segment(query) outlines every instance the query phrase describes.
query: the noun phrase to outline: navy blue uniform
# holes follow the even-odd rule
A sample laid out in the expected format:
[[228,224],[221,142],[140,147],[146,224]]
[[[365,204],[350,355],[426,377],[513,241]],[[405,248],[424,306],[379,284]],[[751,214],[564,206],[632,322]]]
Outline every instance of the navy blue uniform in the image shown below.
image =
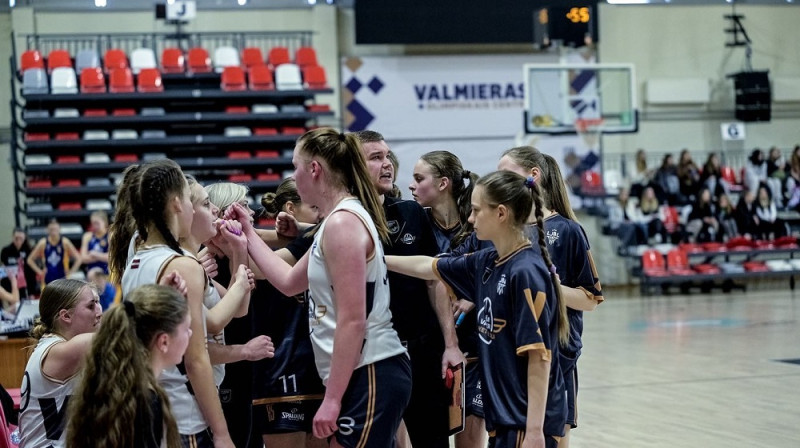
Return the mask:
[[[254,416],[256,427],[263,434],[273,434],[312,431],[313,418],[320,406],[324,393],[324,387],[317,371],[309,335],[308,316],[308,307],[303,295],[286,297],[266,281],[257,281],[256,296],[251,301],[254,317],[254,334],[270,336],[275,347],[275,357],[254,362],[253,394]],[[287,248],[298,261],[313,243],[313,237],[308,236],[309,230],[288,244]]]
[[479,353],[484,386],[484,409],[487,428],[491,430],[526,429],[527,399],[528,356],[539,356],[550,361],[550,368],[547,404],[543,433],[548,436],[563,436],[567,410],[563,381],[558,360],[557,301],[549,273],[539,254],[530,244],[526,244],[500,260],[495,249],[487,249],[464,256],[439,258],[434,261],[435,273],[461,297],[471,297],[476,303],[479,340]]
[[62,236],[56,245],[51,245],[49,238],[45,238],[44,258],[47,271],[45,275],[45,285],[57,279],[65,278],[69,263],[69,258],[65,253],[64,243],[63,242],[64,238]]
[[[441,377],[441,358],[444,348],[444,341],[436,315],[429,298],[427,285],[425,281],[389,271],[392,322],[398,335],[407,348],[411,359],[412,377],[412,392],[409,404],[403,417],[412,444],[415,448],[426,447],[448,448],[448,425],[450,396]],[[435,256],[440,252],[428,217],[424,209],[414,201],[385,197],[383,206],[390,233],[390,244],[384,244],[385,255],[420,255]]]
[[[599,303],[603,301],[600,283],[584,230],[579,224],[558,214],[554,214],[544,219],[545,242],[552,261],[556,267],[562,285],[582,290],[586,295]],[[578,376],[576,365],[582,346],[583,311],[567,308],[567,314],[570,325],[570,336],[567,346],[561,348],[559,360],[565,379],[569,409],[567,423],[573,427],[577,427],[577,408]]]
[[[87,247],[89,252],[95,252],[108,253],[109,248],[108,241],[108,232],[99,238],[94,234],[92,234]],[[93,268],[98,267],[102,268],[104,273],[108,275],[108,262],[95,261],[89,263],[84,266],[85,271],[87,272]]]

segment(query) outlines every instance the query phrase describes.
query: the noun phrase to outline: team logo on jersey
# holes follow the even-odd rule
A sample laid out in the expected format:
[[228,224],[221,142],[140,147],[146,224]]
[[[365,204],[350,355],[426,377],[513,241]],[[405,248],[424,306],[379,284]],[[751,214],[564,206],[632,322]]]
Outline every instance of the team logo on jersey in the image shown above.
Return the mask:
[[553,245],[559,238],[559,234],[557,230],[555,229],[551,229],[546,232],[546,240],[549,245]]
[[402,236],[401,241],[403,243],[409,245],[414,243],[415,239],[415,237],[409,233],[407,233]]
[[388,229],[390,233],[391,234],[395,234],[399,232],[400,228],[399,224],[397,220],[392,220],[387,222]]
[[319,324],[321,319],[326,315],[327,307],[324,305],[317,306],[315,302],[312,297],[308,293],[307,300],[309,305],[308,309],[309,327],[309,334],[313,333],[314,329],[313,327]]
[[483,307],[478,312],[478,329],[479,337],[484,343],[488,345],[492,343],[496,336],[507,324],[506,319],[495,318],[493,315],[492,304],[491,299],[487,297],[483,301]]
[[503,294],[506,284],[506,275],[504,274],[503,273],[500,279],[497,284],[497,294],[499,295]]

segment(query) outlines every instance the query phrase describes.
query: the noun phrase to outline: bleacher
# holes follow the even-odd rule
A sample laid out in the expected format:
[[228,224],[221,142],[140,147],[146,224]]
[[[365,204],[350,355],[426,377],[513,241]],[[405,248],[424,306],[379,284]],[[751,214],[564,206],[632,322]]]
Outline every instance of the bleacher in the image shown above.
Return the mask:
[[230,181],[243,183],[251,189],[255,205],[262,193],[273,190],[291,169],[291,154],[297,136],[318,125],[319,118],[333,115],[329,105],[316,103],[315,95],[332,92],[307,32],[226,33],[107,35],[25,35],[27,48],[10,67],[19,90],[14,92],[15,109],[11,123],[17,137],[12,143],[12,166],[17,176],[17,211],[20,222],[28,225],[30,238],[43,237],[47,218],[59,218],[66,236],[79,240],[92,210],[103,209],[113,214],[114,194],[123,170],[131,163],[169,156],[202,182]]

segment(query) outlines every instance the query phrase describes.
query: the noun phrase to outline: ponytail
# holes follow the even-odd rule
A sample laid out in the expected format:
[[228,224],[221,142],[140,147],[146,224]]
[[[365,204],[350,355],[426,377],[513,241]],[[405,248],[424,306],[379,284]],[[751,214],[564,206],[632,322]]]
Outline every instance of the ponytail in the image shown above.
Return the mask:
[[[124,170],[123,179],[118,188],[114,219],[109,229],[109,258],[108,263],[111,283],[119,285],[127,262],[128,249],[130,242],[136,230],[136,223],[132,214],[133,208],[132,202],[138,195],[140,175],[140,165],[131,165]],[[146,238],[146,234],[139,234],[139,238]]]

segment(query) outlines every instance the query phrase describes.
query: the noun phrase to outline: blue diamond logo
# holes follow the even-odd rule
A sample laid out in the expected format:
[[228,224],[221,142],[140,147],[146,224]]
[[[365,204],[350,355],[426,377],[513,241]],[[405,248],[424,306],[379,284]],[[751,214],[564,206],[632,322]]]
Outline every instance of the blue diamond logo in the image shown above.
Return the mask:
[[354,94],[356,94],[360,88],[364,85],[356,78],[354,77],[344,86]]
[[384,86],[384,85],[377,77],[373,77],[369,83],[368,86],[375,94],[379,93],[379,92]]

